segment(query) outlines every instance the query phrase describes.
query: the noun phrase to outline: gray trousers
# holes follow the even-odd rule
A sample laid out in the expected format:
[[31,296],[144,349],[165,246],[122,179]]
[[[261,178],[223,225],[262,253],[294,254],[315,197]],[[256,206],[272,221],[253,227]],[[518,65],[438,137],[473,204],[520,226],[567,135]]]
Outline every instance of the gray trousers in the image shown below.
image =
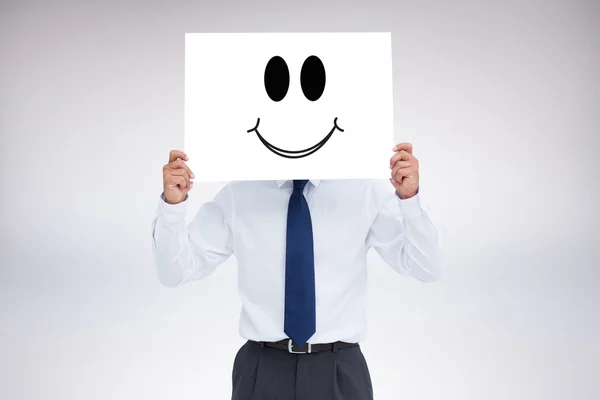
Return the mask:
[[239,350],[234,361],[232,377],[232,400],[373,400],[373,392],[370,374],[365,358],[359,346],[308,354],[292,354],[287,351],[263,346],[254,342],[248,341]]

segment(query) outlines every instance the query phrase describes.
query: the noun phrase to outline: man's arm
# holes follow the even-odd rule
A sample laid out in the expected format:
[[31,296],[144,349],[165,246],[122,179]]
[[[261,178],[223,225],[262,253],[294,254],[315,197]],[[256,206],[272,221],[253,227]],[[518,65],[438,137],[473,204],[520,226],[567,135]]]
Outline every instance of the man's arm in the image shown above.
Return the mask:
[[429,213],[421,194],[419,193],[408,199],[400,199],[395,190],[386,182],[374,181],[372,188],[373,204],[381,204],[367,237],[367,245],[374,248],[386,263],[401,274],[412,276],[423,282],[431,282],[440,278],[443,266],[440,239],[440,233]]
[[156,215],[152,224],[152,236],[153,254],[160,282],[167,287],[175,287],[186,282],[203,278],[212,273],[218,266],[229,258],[233,252],[233,239],[230,224],[230,219],[232,204],[229,184],[217,194],[214,200],[203,204],[200,208],[192,222],[187,227],[185,222],[186,200],[177,204],[170,204],[166,202],[163,194],[160,199]]
[[159,281],[167,287],[175,287],[188,281],[200,279],[210,274],[233,253],[233,238],[231,228],[231,217],[233,213],[233,201],[229,184],[222,188],[213,201],[203,204],[191,224],[186,227],[185,216],[188,194],[193,185],[194,174],[187,165],[188,158],[186,154],[178,150],[172,150],[169,154],[169,161],[163,168],[163,190],[152,226],[152,235],[153,255],[158,272]]

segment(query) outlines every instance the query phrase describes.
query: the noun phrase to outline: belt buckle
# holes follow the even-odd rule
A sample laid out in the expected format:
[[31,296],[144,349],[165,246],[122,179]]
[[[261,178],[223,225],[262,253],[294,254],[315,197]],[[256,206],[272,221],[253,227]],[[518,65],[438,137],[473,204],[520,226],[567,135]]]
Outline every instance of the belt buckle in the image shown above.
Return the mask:
[[312,347],[310,343],[307,343],[308,350],[306,351],[294,351],[293,349],[294,345],[292,341],[292,339],[288,339],[288,349],[289,353],[296,354],[304,354],[311,353],[312,349]]

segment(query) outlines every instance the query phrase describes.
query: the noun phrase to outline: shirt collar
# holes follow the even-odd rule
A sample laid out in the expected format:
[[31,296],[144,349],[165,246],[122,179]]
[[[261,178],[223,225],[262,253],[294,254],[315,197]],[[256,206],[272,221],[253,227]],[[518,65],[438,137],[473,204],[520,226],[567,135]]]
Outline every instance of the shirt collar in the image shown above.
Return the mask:
[[[291,183],[291,180],[276,180],[277,185],[280,189],[284,184],[288,183]],[[320,182],[320,180],[310,179],[309,181],[316,187],[318,187]]]

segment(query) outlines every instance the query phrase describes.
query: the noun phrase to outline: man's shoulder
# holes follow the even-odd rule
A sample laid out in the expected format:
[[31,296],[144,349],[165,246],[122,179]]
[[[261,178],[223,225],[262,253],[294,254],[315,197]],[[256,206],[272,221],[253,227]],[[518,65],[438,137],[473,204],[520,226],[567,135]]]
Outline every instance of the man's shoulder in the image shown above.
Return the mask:
[[250,189],[262,187],[274,186],[276,181],[268,180],[241,180],[239,181],[231,181],[227,182],[225,186],[234,189],[243,189],[250,188]]
[[340,195],[349,196],[366,201],[381,204],[394,196],[395,190],[389,179],[348,179],[346,180],[333,180],[323,186],[324,188],[328,185],[332,192]]
[[261,180],[245,180],[243,181],[230,181],[225,184],[224,189],[229,191],[233,197],[243,196],[264,191],[270,188],[276,188],[277,186],[275,181]]
[[387,189],[391,186],[389,180],[385,179],[336,179],[334,180],[324,180],[320,182],[326,186],[336,187],[334,188],[339,189],[361,189],[369,191],[372,190],[376,190]]

